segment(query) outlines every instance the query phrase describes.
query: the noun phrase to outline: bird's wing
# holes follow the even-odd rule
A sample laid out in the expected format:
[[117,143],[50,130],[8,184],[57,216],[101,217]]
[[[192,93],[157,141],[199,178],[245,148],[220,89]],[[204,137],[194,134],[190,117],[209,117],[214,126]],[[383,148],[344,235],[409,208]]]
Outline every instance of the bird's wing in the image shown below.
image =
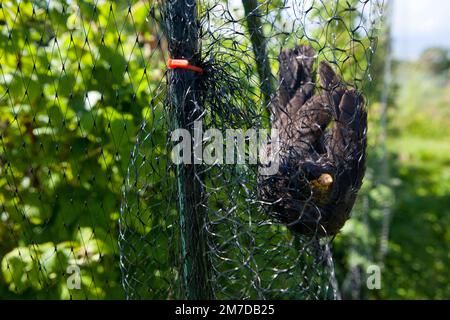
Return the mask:
[[364,105],[364,100],[360,93],[353,89],[345,91],[342,97],[339,106],[339,116],[332,129],[329,141],[327,142],[328,156],[341,173],[343,179],[347,179],[349,184],[358,189],[361,185],[365,169],[365,157],[367,125],[367,112]]
[[[273,123],[273,127],[280,130],[286,128],[285,125],[290,117],[291,119],[297,108],[299,108],[314,94],[314,78],[315,76],[313,68],[315,57],[315,51],[309,46],[300,45],[293,49],[283,49],[279,56],[279,78],[280,84],[277,92],[277,96],[272,103],[272,111],[274,116]],[[295,104],[288,103],[296,96]]]
[[[286,136],[282,139],[289,147],[293,148],[299,152],[310,153],[316,149],[317,144],[321,139],[327,127],[332,119],[333,111],[333,103],[329,94],[325,93],[324,94],[316,95],[305,103],[301,108],[297,108],[286,128]],[[297,104],[296,97],[291,100],[290,104],[295,105]]]

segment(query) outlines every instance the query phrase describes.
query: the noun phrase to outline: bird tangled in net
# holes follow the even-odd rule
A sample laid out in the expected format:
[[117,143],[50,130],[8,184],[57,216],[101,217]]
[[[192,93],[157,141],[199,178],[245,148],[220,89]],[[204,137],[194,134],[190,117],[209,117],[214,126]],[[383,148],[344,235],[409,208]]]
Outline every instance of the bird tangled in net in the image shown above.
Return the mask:
[[321,61],[318,67],[319,89],[315,92],[316,72],[314,66],[317,54],[311,47],[302,45],[291,49],[284,49],[279,56],[279,78],[280,84],[277,94],[271,105],[273,115],[272,128],[277,130],[279,139],[277,147],[269,144],[264,152],[266,157],[270,154],[278,156],[279,168],[275,175],[258,175],[259,194],[266,211],[277,220],[285,224],[293,232],[301,235],[322,237],[336,235],[349,218],[351,210],[355,202],[357,193],[361,187],[365,171],[366,149],[367,117],[362,94],[356,90],[347,86],[326,61]]

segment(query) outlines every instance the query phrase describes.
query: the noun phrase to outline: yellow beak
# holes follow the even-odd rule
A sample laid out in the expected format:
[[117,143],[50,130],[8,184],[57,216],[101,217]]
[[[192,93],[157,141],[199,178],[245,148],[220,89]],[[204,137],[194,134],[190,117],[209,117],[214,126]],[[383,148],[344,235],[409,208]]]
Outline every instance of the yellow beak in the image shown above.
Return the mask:
[[312,186],[319,189],[324,190],[328,190],[333,183],[334,182],[333,177],[329,174],[323,174],[316,180],[311,181]]

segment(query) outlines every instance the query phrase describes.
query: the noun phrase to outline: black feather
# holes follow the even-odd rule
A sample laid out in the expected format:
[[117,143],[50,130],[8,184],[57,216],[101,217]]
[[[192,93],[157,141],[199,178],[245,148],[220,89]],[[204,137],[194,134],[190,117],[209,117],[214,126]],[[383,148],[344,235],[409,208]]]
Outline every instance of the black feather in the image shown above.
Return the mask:
[[[272,104],[273,117],[272,128],[279,131],[279,150],[267,150],[280,153],[280,169],[274,176],[259,176],[259,194],[265,208],[271,216],[284,223],[295,233],[310,236],[320,236],[335,235],[348,219],[364,177],[367,124],[367,116],[362,95],[354,89],[348,88],[327,62],[321,60],[318,70],[321,87],[321,92],[314,94],[315,85],[313,81],[315,77],[314,65],[315,53],[313,49],[307,46],[297,46],[296,48],[283,50],[279,58],[280,64],[279,68],[280,84],[277,95]],[[334,179],[331,186],[322,188],[316,184],[323,173],[329,175]]]

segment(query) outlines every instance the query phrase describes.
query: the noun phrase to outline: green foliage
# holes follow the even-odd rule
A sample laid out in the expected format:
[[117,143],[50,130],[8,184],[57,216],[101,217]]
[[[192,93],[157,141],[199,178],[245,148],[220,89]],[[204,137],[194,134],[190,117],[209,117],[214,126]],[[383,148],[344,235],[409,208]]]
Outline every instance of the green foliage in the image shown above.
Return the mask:
[[[142,110],[147,105],[160,77],[163,63],[154,48],[156,35],[152,34],[153,26],[146,20],[148,5],[143,1],[121,2],[68,2],[62,1],[7,1],[0,5],[0,31],[0,126],[1,138],[0,201],[1,205],[0,244],[1,273],[0,286],[7,286],[14,297],[79,298],[118,298],[123,296],[120,286],[116,229],[120,202],[120,188],[126,172],[133,142],[143,117]],[[84,290],[66,290],[67,267],[74,264],[81,268]],[[153,61],[150,67],[146,62],[151,56]]]
[[[381,107],[378,103],[370,104],[369,167],[359,201],[353,213],[353,219],[346,226],[335,244],[338,276],[345,285],[352,273],[361,276],[356,298],[389,299],[448,299],[450,291],[446,267],[450,262],[449,250],[450,240],[448,229],[449,222],[450,194],[450,147],[448,140],[450,126],[448,110],[450,84],[442,85],[442,75],[433,75],[432,70],[425,68],[422,62],[397,62],[394,75],[396,89],[388,107],[388,124],[387,155],[381,147],[380,128]],[[382,276],[382,291],[369,291],[365,286],[367,266],[372,264],[384,265]],[[385,259],[381,259],[380,253],[383,213],[384,208],[388,208],[391,213],[388,252]],[[380,184],[377,178],[383,170],[381,159],[387,156],[390,178],[387,184]],[[351,297],[356,289],[343,286],[346,297]]]
[[424,70],[428,71],[435,75],[439,75],[442,74],[446,75],[450,67],[450,55],[448,50],[443,48],[435,47],[437,48],[429,48],[423,52],[420,58],[420,62]]
[[371,58],[376,46],[376,40],[373,35],[374,30],[367,25],[368,14],[364,9],[365,4],[358,0],[352,0],[350,1],[325,1],[322,6],[315,8],[311,13],[311,18],[319,21],[323,21],[324,25],[320,28],[315,28],[308,32],[308,27],[306,27],[305,36],[307,39],[313,38],[312,44],[319,53],[320,58],[324,58],[333,64],[337,67],[342,78],[349,83],[358,87],[369,79],[368,68],[372,59]]
[[448,279],[448,266],[450,262],[450,234],[448,229],[450,213],[450,146],[448,138],[450,134],[450,120],[448,106],[450,102],[450,83],[442,81],[443,74],[434,74],[434,67],[424,68],[423,60],[413,64],[400,63],[397,69],[398,95],[390,113],[392,134],[389,140],[389,149],[392,154],[392,175],[398,178],[401,183],[394,189],[395,201],[392,207],[393,213],[390,250],[386,262],[386,269],[392,271],[387,273],[385,281],[391,284],[383,290],[382,298],[416,299],[448,299],[450,295],[450,285]]

